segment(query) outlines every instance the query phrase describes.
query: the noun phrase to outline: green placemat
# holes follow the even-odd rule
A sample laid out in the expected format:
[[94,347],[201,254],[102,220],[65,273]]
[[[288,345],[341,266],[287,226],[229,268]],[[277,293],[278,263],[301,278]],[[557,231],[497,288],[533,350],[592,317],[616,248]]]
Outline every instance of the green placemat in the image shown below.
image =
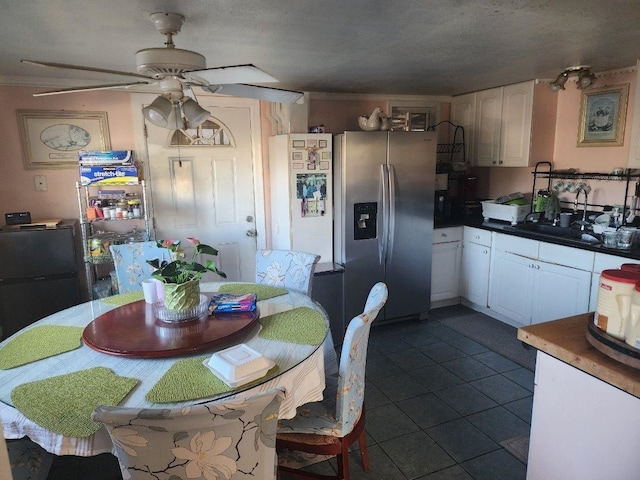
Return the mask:
[[91,419],[91,412],[99,405],[118,405],[137,383],[138,379],[118,376],[105,366],[94,368],[23,384],[13,389],[11,396],[14,406],[29,419],[50,431],[70,437],[83,437],[90,436],[102,427]]
[[76,349],[82,345],[81,339],[83,331],[83,327],[45,325],[35,327],[19,335],[0,349],[0,369],[5,370]]
[[220,286],[219,292],[224,293],[243,294],[252,293],[256,293],[257,301],[263,300],[287,294],[289,293],[287,289],[268,285],[254,284],[231,283]]
[[264,317],[259,320],[263,328],[258,335],[263,338],[293,343],[312,345],[318,345],[324,341],[328,328],[323,316],[320,312],[308,307],[299,307],[294,309]]
[[115,295],[102,299],[102,302],[108,304],[120,306],[137,301],[144,299],[143,291],[132,291],[124,293]]
[[[208,397],[235,390],[212,373],[203,363],[210,357],[205,356],[180,360],[176,361],[146,395],[146,400],[155,403],[179,402]],[[262,378],[250,383],[249,385],[260,383],[267,377],[272,377],[280,370],[276,364]]]

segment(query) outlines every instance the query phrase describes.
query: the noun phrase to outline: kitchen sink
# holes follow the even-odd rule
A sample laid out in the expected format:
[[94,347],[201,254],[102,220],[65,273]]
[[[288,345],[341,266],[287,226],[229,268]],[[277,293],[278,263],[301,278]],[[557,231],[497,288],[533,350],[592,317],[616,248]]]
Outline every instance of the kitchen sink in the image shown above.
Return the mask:
[[521,223],[514,226],[505,228],[512,231],[528,232],[532,237],[543,238],[541,237],[550,238],[561,239],[570,243],[574,243],[594,245],[598,245],[600,241],[592,232],[584,232],[577,228],[565,228],[549,224],[539,223]]

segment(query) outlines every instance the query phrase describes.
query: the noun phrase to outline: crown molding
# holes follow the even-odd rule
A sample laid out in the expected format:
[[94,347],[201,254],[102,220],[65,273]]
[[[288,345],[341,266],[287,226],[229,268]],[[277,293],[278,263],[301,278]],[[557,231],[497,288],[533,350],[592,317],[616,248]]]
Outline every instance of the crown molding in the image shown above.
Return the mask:
[[346,93],[316,92],[309,92],[309,100],[316,100],[353,101],[402,101],[423,102],[427,103],[432,102],[448,102],[451,100],[451,96],[433,95],[410,95],[388,94],[368,94]]

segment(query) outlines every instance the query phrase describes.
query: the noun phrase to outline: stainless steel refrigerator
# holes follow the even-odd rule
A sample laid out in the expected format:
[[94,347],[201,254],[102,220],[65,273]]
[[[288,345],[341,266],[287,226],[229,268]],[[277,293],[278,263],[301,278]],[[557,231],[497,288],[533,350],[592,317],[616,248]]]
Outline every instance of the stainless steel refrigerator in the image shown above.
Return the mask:
[[344,265],[344,324],[363,311],[369,290],[378,281],[386,282],[389,291],[388,300],[376,323],[411,318],[425,318],[430,308],[431,271],[436,151],[436,132],[369,132],[349,131],[334,137],[334,253],[336,261]]

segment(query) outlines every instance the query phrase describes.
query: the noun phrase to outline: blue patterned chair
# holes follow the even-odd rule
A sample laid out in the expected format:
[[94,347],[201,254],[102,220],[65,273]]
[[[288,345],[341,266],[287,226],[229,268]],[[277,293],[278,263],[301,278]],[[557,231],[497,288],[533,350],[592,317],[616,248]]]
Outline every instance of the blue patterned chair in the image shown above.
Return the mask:
[[118,459],[124,479],[141,480],[165,480],[195,478],[234,480],[245,479],[275,479],[277,464],[275,447],[278,413],[284,394],[279,388],[241,399],[213,402],[183,408],[137,409],[108,406],[100,406],[95,409],[92,418],[104,424],[114,444],[114,452]]
[[319,255],[304,252],[288,250],[258,250],[256,253],[256,283],[281,287],[311,296],[313,278],[316,266],[320,258]]
[[[256,284],[266,284],[284,288],[311,296],[314,273],[320,256],[306,252],[287,250],[257,250],[256,255]],[[329,332],[328,341],[324,343],[325,371],[326,375],[337,375],[337,358],[333,340]]]
[[[323,401],[307,404],[299,408],[296,416],[290,420],[280,420],[277,438],[277,448],[323,455],[337,455],[338,478],[349,479],[348,448],[358,439],[364,472],[369,470],[369,462],[365,434],[365,410],[364,406],[365,372],[368,340],[371,325],[386,302],[388,293],[386,285],[380,282],[373,286],[368,296],[363,313],[353,318],[348,325],[343,342],[337,382],[333,377],[328,377]],[[280,471],[296,478],[335,478],[310,475],[303,471],[280,466]]]
[[6,440],[10,468],[13,480],[46,480],[54,458],[54,455],[46,451],[27,437],[15,440]]
[[112,245],[109,247],[113,259],[118,287],[118,293],[124,293],[132,291],[142,291],[141,282],[150,278],[154,268],[147,264],[147,260],[157,259],[171,261],[170,251],[166,248],[158,247],[155,241],[149,241],[145,242],[137,242],[118,245]]

